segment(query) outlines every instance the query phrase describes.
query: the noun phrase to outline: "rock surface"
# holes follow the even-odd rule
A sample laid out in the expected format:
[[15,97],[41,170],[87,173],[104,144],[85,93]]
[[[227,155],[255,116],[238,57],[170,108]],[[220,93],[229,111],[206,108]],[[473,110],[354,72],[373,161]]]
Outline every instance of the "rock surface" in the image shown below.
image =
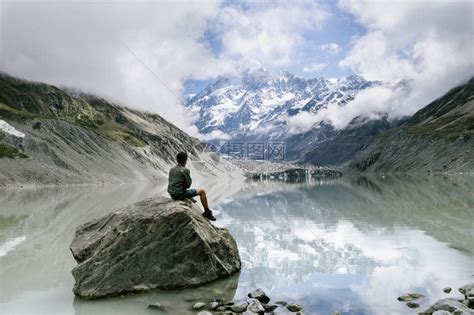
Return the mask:
[[256,299],[260,302],[263,303],[267,303],[271,300],[270,299],[262,289],[258,288],[255,290],[254,290],[248,294],[249,299],[250,298]]
[[194,304],[193,307],[194,310],[199,310],[203,309],[206,305],[206,303],[202,302],[198,302]]
[[279,305],[273,304],[267,304],[263,303],[262,305],[266,313],[267,312],[273,312],[278,306]]
[[150,304],[149,303],[148,308],[158,310],[164,311],[164,307],[160,304],[162,303],[157,302],[155,303]]
[[418,308],[419,306],[419,304],[415,302],[409,301],[411,302],[407,302],[406,305],[410,308]]
[[236,303],[235,304],[231,306],[231,310],[236,313],[242,313],[247,309],[248,305],[248,303],[244,301]]
[[98,219],[93,220],[78,227],[75,237],[70,248],[78,265],[71,271],[76,281],[73,290],[76,295],[83,298],[97,298],[147,290],[157,288],[167,289],[188,287],[202,284],[233,273],[240,269],[241,264],[236,242],[227,229],[216,228],[202,216],[198,207],[183,201],[173,201],[167,198],[144,200]]
[[437,310],[438,311],[445,311],[456,314],[474,314],[474,310],[470,309],[465,305],[457,300],[453,298],[446,298],[438,301],[429,308],[423,312],[419,313],[423,315],[428,315],[435,314]]
[[255,299],[252,299],[254,300],[251,300],[248,306],[248,310],[254,313],[261,313],[265,312],[265,308],[262,305],[259,300]]
[[459,287],[459,291],[466,297],[464,298],[470,301],[474,301],[474,283],[469,283],[460,288]]
[[292,303],[287,305],[287,309],[291,312],[298,312],[302,310],[302,309],[301,305]]
[[403,301],[408,302],[406,301],[411,301],[425,297],[424,295],[417,293],[408,293],[408,294],[398,297],[398,301]]

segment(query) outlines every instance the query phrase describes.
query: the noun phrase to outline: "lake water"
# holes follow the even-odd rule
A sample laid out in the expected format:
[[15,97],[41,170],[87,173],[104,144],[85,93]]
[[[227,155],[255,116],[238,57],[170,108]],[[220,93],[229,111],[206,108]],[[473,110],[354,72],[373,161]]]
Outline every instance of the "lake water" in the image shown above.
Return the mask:
[[[220,212],[216,225],[228,228],[237,240],[243,265],[242,271],[230,278],[217,281],[199,288],[176,291],[156,291],[143,294],[92,301],[85,301],[75,298],[72,292],[74,281],[70,272],[76,264],[69,250],[76,227],[80,224],[142,199],[163,194],[163,187],[156,189],[145,186],[100,186],[11,190],[0,190],[0,314],[157,314],[146,305],[158,301],[166,307],[169,314],[196,314],[190,308],[192,301],[216,298],[243,299],[251,289],[262,287],[274,301],[283,300],[302,304],[305,314],[330,314],[336,310],[341,314],[414,314],[442,297],[460,297],[457,287],[474,280],[474,179],[466,176],[450,177],[433,176],[424,178],[400,177],[345,177],[332,181],[309,181],[301,183],[249,182],[243,185],[238,192],[222,200],[214,207]],[[417,292],[426,295],[419,310],[411,310],[403,303],[397,301],[397,297],[408,292]],[[449,296],[441,290],[448,285],[454,288]]]

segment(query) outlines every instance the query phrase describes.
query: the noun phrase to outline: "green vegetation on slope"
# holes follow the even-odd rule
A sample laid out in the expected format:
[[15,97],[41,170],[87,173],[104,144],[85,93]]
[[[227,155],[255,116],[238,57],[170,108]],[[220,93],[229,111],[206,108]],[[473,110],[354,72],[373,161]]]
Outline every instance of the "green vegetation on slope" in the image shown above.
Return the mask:
[[117,141],[131,145],[137,147],[142,147],[147,145],[147,142],[143,138],[139,136],[135,133],[124,128],[116,124],[110,123],[102,125],[95,130],[97,133],[107,138],[112,140]]
[[19,121],[42,117],[38,115],[37,115],[21,110],[16,109],[8,106],[2,103],[0,103],[0,118],[8,120]]
[[147,141],[136,133],[136,128],[121,112],[116,106],[105,100],[91,95],[81,94],[77,97],[72,94],[50,85],[22,80],[0,73],[0,117],[7,120],[22,121],[30,119],[60,119],[87,128],[108,139],[138,147],[147,146]]
[[27,158],[28,156],[24,154],[17,149],[11,146],[3,144],[0,143],[0,158]]
[[[467,109],[470,103],[474,102],[474,78],[471,78],[467,83],[461,86],[454,88],[442,97],[436,100],[417,112],[402,126],[403,130],[418,136],[434,136],[445,140],[452,141],[460,139],[466,139],[474,135],[474,115],[468,114],[469,110]],[[466,107],[466,111],[461,109]]]
[[471,78],[468,82],[451,90],[443,96],[432,102],[416,113],[400,127],[388,130],[378,135],[368,147],[358,153],[350,163],[350,166],[360,171],[368,170],[386,172],[404,172],[416,170],[443,171],[472,171],[473,167],[472,151],[474,147],[474,78]]
[[453,141],[461,139],[466,139],[474,135],[474,117],[466,117],[462,115],[455,115],[457,116],[445,117],[441,117],[427,123],[417,126],[413,125],[409,125],[403,126],[407,131],[415,135],[422,136],[427,136],[432,135],[445,140],[449,141]]

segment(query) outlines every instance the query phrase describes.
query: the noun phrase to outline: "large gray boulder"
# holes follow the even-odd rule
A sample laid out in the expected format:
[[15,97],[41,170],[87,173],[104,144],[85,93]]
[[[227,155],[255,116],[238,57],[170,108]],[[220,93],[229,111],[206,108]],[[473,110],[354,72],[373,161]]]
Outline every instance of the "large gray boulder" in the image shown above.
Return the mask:
[[143,291],[156,288],[169,289],[180,288],[199,285],[233,273],[240,269],[241,264],[236,242],[227,229],[217,228],[202,216],[198,207],[183,201],[173,201],[168,198],[144,200],[98,219],[93,220],[78,227],[70,248],[78,265],[71,271],[76,281],[73,290],[76,295],[83,298],[94,298],[118,295],[129,292]]

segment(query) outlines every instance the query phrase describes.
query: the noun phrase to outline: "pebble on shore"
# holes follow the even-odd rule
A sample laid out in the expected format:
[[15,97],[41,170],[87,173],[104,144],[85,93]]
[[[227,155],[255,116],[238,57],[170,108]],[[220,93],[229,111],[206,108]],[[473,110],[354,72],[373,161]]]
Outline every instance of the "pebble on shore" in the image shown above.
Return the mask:
[[157,302],[155,303],[150,304],[149,303],[148,308],[157,310],[161,310],[164,311],[164,308],[161,303]]
[[443,287],[443,292],[449,294],[451,292],[452,288],[450,287],[445,287],[444,289]]
[[287,305],[287,309],[292,312],[298,312],[302,310],[302,309],[301,305],[292,303]]
[[255,290],[254,290],[248,294],[248,297],[251,298],[256,299],[262,303],[269,303],[270,299],[262,289],[258,288]]
[[242,313],[247,310],[248,304],[248,303],[244,301],[243,302],[239,302],[232,305],[230,309],[234,312],[237,313]]
[[[235,301],[229,300],[215,299],[206,301],[186,300],[190,303],[193,302],[191,308],[196,311],[198,311],[197,315],[210,315],[214,312],[219,312],[219,314],[228,314],[253,313],[257,314],[272,313],[279,307],[286,307],[287,310],[296,314],[299,315],[303,308],[300,304],[293,303],[289,303],[285,301],[278,301],[272,304],[268,304],[270,298],[260,289],[256,289],[248,294],[248,296],[253,298],[247,300]],[[148,308],[162,311],[166,311],[164,308],[159,302],[148,304]],[[261,302],[258,298],[268,301],[267,303]]]
[[195,310],[199,310],[203,309],[206,305],[206,303],[202,302],[198,302],[194,304],[192,308]]
[[418,308],[420,305],[418,303],[410,301],[411,302],[407,302],[406,305],[410,308]]
[[399,297],[398,296],[398,301],[405,302],[407,302],[422,298],[426,297],[425,296],[421,294],[417,293],[410,293],[403,295]]

